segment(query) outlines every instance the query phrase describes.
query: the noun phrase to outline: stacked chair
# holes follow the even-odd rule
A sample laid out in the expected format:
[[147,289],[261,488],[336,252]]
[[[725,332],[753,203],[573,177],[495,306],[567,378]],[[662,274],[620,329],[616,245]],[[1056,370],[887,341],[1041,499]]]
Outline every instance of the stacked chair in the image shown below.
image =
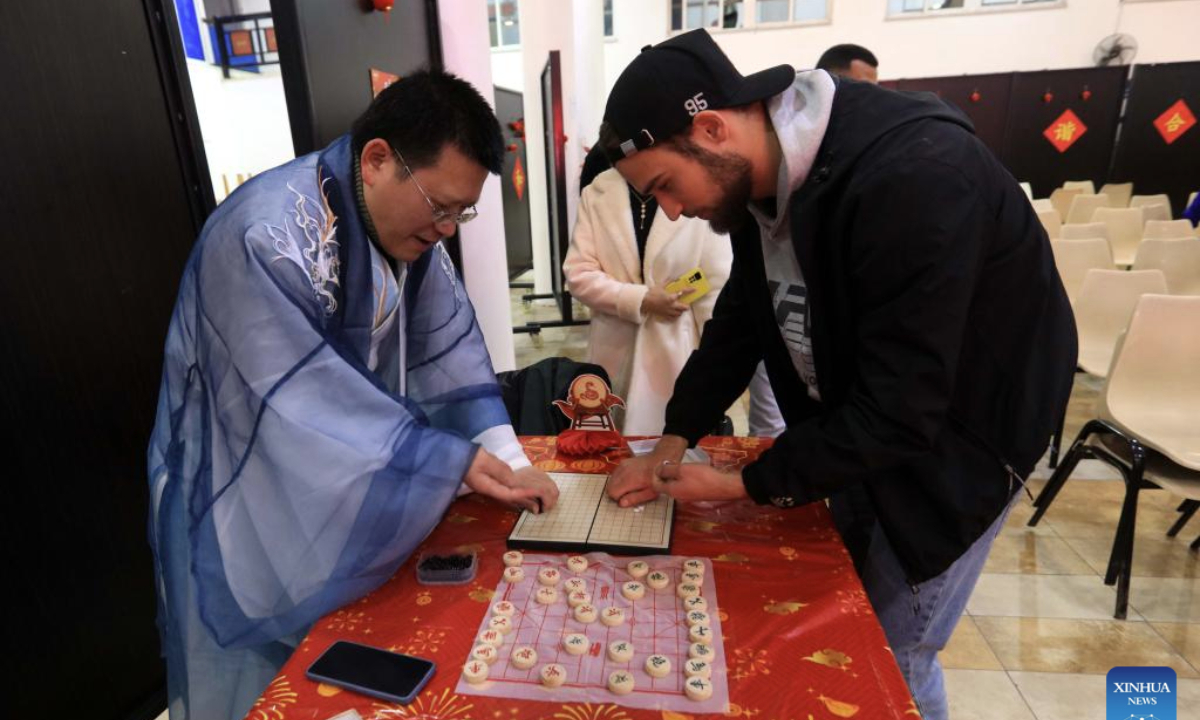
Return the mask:
[[1072,199],[1071,206],[1065,221],[1070,224],[1088,223],[1092,221],[1094,212],[1099,208],[1105,208],[1110,207],[1110,199],[1108,195],[1100,194],[1078,194]]
[[1108,195],[1110,199],[1110,207],[1123,208],[1128,207],[1132,195],[1133,187],[1132,183],[1109,183],[1102,186],[1098,192]]
[[1107,227],[1115,264],[1119,266],[1131,266],[1135,258],[1138,245],[1141,241],[1143,232],[1143,208],[1117,208],[1101,207],[1096,210],[1092,217],[1093,222],[1104,223]]
[[[1114,617],[1124,619],[1127,615],[1134,548],[1136,512],[1140,490],[1160,488],[1184,499],[1179,519],[1167,534],[1173,537],[1200,506],[1200,424],[1197,420],[1200,397],[1200,333],[1181,330],[1200,327],[1200,298],[1145,293],[1138,298],[1127,329],[1117,343],[1106,372],[1107,380],[1097,404],[1096,417],[1084,426],[1034,504],[1036,509],[1028,524],[1033,527],[1041,520],[1081,459],[1096,458],[1118,469],[1125,483],[1125,496],[1104,581],[1117,587]],[[1114,275],[1137,276],[1145,273],[1136,271]],[[1200,549],[1200,537],[1190,547]],[[1086,328],[1080,324],[1081,343]]]
[[[1156,269],[1162,272],[1166,281],[1168,292],[1173,295],[1189,295],[1200,296],[1200,241],[1193,237],[1168,239],[1147,238],[1139,245],[1133,267],[1134,271]],[[1192,328],[1180,328],[1180,333],[1200,334],[1200,325]],[[1200,427],[1200,408],[1197,408],[1197,426]],[[1195,370],[1200,375],[1200,366]]]
[[1144,220],[1171,220],[1173,217],[1169,199],[1166,194],[1157,194],[1153,195],[1133,195],[1130,200],[1129,208],[1142,208]]

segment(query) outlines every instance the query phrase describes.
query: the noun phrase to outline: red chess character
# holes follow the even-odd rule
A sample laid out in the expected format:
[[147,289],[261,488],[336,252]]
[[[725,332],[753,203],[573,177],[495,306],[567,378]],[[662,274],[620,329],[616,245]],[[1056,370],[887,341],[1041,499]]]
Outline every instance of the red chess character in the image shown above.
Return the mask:
[[614,616],[619,615],[621,611],[617,608],[610,608],[607,613],[608,616]]
[[471,668],[471,672],[476,673],[478,673],[481,669],[478,663],[472,663]]
[[517,654],[522,658],[527,659],[531,657],[531,650],[526,649]]
[[551,666],[547,670],[546,674],[552,677],[560,675],[560,673],[556,667]]

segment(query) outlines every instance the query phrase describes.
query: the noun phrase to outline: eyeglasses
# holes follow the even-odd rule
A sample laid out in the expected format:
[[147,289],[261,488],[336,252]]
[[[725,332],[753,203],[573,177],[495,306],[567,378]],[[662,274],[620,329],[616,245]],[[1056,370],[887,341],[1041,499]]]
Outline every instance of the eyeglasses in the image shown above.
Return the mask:
[[416,179],[414,173],[409,167],[401,154],[393,147],[393,151],[410,178],[428,204],[432,212],[432,220],[434,224],[441,224],[448,221],[452,221],[458,225],[462,225],[476,218],[479,214],[474,205],[465,208],[459,213],[452,212],[434,203],[422,186]]

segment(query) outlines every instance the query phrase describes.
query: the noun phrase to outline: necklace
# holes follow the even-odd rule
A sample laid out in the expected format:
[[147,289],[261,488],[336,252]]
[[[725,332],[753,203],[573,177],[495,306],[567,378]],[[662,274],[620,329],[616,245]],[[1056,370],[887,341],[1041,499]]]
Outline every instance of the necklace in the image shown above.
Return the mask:
[[653,196],[644,196],[640,193],[630,186],[630,192],[637,199],[640,204],[638,230],[644,230],[647,211],[647,205],[653,198]]

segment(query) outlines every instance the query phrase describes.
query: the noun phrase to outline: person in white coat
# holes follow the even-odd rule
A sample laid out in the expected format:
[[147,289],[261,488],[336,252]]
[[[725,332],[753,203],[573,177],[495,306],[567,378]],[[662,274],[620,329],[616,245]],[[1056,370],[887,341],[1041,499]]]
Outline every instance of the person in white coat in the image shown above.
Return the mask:
[[[602,172],[583,190],[569,252],[564,262],[564,273],[570,294],[591,309],[588,361],[603,366],[612,381],[614,392],[625,399],[626,408],[620,430],[626,435],[659,435],[663,431],[666,405],[672,394],[676,377],[698,343],[705,322],[710,318],[716,299],[730,272],[732,252],[728,237],[714,233],[704,220],[683,218],[673,222],[659,211],[652,196],[640,196],[614,169]],[[668,293],[664,287],[697,266],[703,270],[711,289],[704,295],[687,305],[677,293]]]

